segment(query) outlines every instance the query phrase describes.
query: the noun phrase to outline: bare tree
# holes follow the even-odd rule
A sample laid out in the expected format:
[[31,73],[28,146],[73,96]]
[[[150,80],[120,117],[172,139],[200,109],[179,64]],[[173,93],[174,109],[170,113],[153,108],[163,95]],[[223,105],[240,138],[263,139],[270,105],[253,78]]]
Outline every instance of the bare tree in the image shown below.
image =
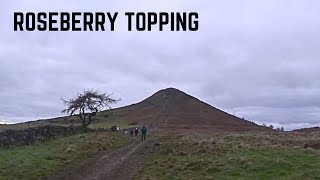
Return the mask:
[[93,115],[95,117],[97,112],[103,110],[104,108],[111,109],[110,104],[116,103],[116,102],[120,101],[120,99],[116,100],[116,99],[111,98],[112,94],[108,95],[104,93],[102,94],[98,93],[98,91],[88,90],[86,90],[82,93],[78,93],[76,97],[72,99],[68,100],[61,98],[64,103],[64,104],[68,107],[60,112],[72,115],[75,115],[76,112],[78,112],[77,116],[81,119],[83,127],[87,127],[91,123]]

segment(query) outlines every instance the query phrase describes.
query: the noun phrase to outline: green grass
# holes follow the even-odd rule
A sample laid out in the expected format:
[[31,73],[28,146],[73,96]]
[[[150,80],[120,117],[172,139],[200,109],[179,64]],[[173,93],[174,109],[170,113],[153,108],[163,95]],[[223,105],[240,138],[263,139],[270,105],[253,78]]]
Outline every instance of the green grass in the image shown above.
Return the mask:
[[80,134],[58,139],[35,145],[19,147],[0,151],[0,180],[11,179],[38,179],[51,174],[55,173],[64,168],[73,166],[80,162],[84,159],[88,157],[103,151],[107,151],[129,143],[128,139],[115,133],[86,133],[84,134]]
[[[1,124],[0,125],[0,132],[6,130],[22,130],[24,129],[42,126],[51,125],[64,126],[77,125],[81,125],[81,121],[79,117],[73,116],[65,116],[67,117],[63,117],[45,120],[31,121],[28,123],[8,124],[9,125]],[[88,127],[93,129],[100,128],[106,128],[106,129],[110,128],[114,125],[118,126],[122,129],[127,128],[137,127],[132,125],[128,125],[130,122],[119,117],[117,110],[113,110],[113,112],[112,113],[106,112],[100,112],[94,117],[92,122]]]
[[286,137],[272,137],[265,135],[265,139],[260,139],[260,142],[254,141],[256,135],[237,136],[239,135],[233,135],[229,136],[223,136],[210,138],[198,137],[184,137],[178,136],[166,137],[161,140],[162,144],[160,149],[152,158],[148,160],[147,164],[138,178],[153,179],[187,179],[243,179],[247,180],[254,179],[277,179],[281,180],[302,179],[320,179],[320,153],[316,150],[295,149],[288,145],[273,146],[274,141],[284,141]]

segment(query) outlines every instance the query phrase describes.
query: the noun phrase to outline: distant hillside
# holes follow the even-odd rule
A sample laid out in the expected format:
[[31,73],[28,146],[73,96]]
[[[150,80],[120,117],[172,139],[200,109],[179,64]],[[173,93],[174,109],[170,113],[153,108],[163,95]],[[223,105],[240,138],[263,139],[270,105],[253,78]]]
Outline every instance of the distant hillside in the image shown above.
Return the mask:
[[316,126],[317,127],[306,128],[298,129],[291,131],[294,132],[302,132],[306,133],[315,132],[320,132],[320,127]]
[[268,130],[270,128],[261,127],[256,124],[229,114],[207,104],[194,97],[174,88],[168,88],[159,91],[146,99],[136,104],[116,109],[119,118],[124,119],[130,122],[137,122],[140,124],[148,124],[149,126],[167,129],[192,129],[232,131]]
[[[130,127],[139,126],[146,124],[151,128],[155,128],[163,130],[174,130],[197,131],[209,132],[234,131],[240,132],[247,131],[270,131],[270,128],[264,127],[229,114],[179,90],[174,88],[168,88],[159,91],[142,101],[138,103],[112,110],[99,112],[94,119],[93,124],[89,127],[96,128],[107,128],[116,124],[122,127]],[[60,117],[44,120],[40,120],[27,123],[21,123],[13,125],[8,125],[1,128],[0,129],[21,129],[38,126],[53,125],[61,125],[68,126],[72,124],[75,125],[80,125],[81,123],[78,117],[74,116],[69,116],[67,117]]]

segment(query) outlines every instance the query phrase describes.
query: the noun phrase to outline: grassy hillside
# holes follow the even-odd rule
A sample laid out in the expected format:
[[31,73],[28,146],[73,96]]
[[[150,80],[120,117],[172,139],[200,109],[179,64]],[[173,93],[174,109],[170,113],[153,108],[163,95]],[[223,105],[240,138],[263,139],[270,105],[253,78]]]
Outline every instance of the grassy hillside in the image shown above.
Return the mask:
[[[129,123],[137,122],[139,125],[146,124],[150,127],[154,127],[182,129],[185,127],[192,127],[196,128],[201,127],[211,130],[217,130],[238,132],[255,131],[270,131],[270,129],[259,126],[252,122],[234,116],[212,106],[204,102],[177,89],[172,88],[168,88],[159,91],[146,99],[138,103],[108,111],[103,111],[99,113],[94,117],[94,121],[91,127],[94,128],[99,128],[101,127],[108,128],[114,125],[117,125],[123,128],[127,128]],[[30,127],[53,124],[51,125],[81,125],[79,118],[75,116],[71,116],[69,117],[63,117],[52,119],[7,126],[3,128],[20,129]]]
[[156,152],[152,158],[148,160],[147,164],[141,173],[138,178],[154,179],[251,179],[313,179],[320,178],[320,154],[319,150],[307,149],[303,149],[303,143],[315,140],[319,138],[319,134],[308,135],[286,134],[263,134],[247,134],[215,135],[210,137],[198,136],[182,136],[172,135],[162,137],[160,150]]
[[37,179],[57,172],[66,167],[71,167],[82,161],[82,160],[103,151],[108,151],[112,149],[117,148],[130,142],[128,139],[115,133],[85,133],[57,139],[36,145],[18,147],[6,150],[0,150],[0,179],[4,180],[19,179]]
[[[169,133],[161,131],[159,132],[152,132],[152,142],[156,141],[156,144],[147,144],[151,147],[147,152],[152,156],[141,155],[139,161],[146,161],[143,168],[138,174],[137,179],[249,179],[315,179],[320,178],[320,150],[310,149],[312,148],[304,149],[304,145],[312,143],[319,142],[320,132],[304,133],[269,132],[259,133],[218,133],[207,135],[202,135],[190,133],[186,134]],[[7,150],[0,151],[0,179],[33,179],[49,175],[58,172],[66,167],[73,167],[86,158],[98,153],[120,147],[129,143],[130,139],[120,136],[116,133],[86,133],[58,139],[37,145],[18,147]]]
[[[78,116],[67,116],[65,117],[61,117],[50,119],[34,121],[27,122],[23,123],[13,124],[8,125],[0,124],[0,132],[6,130],[10,129],[13,130],[18,130],[25,129],[31,127],[36,127],[50,125],[68,126],[73,125],[81,125],[81,122]],[[98,113],[96,117],[94,117],[92,122],[89,126],[89,128],[94,128],[92,129],[101,128],[110,128],[115,125],[120,127],[121,128],[126,128],[137,127],[134,125],[128,125],[133,122],[128,119],[124,119],[119,116],[119,110],[112,110],[111,112],[109,111],[105,111]]]

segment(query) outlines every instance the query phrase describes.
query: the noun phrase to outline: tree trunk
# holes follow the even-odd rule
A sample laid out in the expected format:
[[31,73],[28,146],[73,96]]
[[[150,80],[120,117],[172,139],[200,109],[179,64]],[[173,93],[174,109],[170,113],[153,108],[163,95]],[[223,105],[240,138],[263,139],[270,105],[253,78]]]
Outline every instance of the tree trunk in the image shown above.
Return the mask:
[[[92,120],[92,115],[90,114],[86,115],[88,114],[80,114],[79,116],[81,120],[83,128],[84,127],[85,128],[89,125],[91,124]],[[87,118],[88,116],[88,120]]]
[[89,115],[88,116],[88,121],[85,125],[84,127],[86,127],[91,124],[92,118],[91,114]]
[[86,115],[84,114],[79,114],[80,120],[81,118],[82,125],[84,128],[87,127],[86,122]]

